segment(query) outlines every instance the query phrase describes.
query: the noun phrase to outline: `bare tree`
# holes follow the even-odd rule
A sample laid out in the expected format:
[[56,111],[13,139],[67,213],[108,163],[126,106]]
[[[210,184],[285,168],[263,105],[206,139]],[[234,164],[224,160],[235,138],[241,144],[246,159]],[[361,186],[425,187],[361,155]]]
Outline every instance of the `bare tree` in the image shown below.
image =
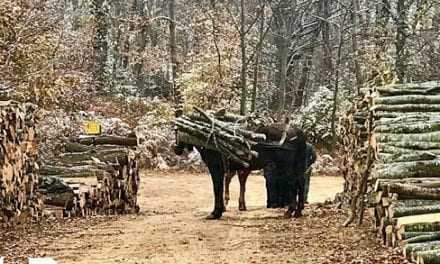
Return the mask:
[[98,93],[103,93],[105,89],[106,83],[106,67],[108,46],[107,39],[107,10],[105,6],[105,0],[92,0],[92,6],[91,10],[94,20],[95,32],[93,40],[93,46],[94,54],[93,63],[94,61],[93,70],[93,76],[95,88]]

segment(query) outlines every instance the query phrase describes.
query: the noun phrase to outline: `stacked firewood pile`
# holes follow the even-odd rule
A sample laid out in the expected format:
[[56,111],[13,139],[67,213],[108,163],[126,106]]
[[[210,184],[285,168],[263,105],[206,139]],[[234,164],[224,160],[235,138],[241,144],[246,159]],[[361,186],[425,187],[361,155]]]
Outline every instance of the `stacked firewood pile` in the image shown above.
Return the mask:
[[368,147],[368,138],[369,132],[368,127],[368,123],[371,123],[371,116],[369,113],[369,107],[368,100],[360,100],[355,103],[352,106],[340,120],[340,127],[341,143],[342,160],[340,163],[340,171],[344,179],[344,185],[343,192],[338,197],[340,201],[346,204],[351,204],[353,212],[352,217],[353,217],[360,212],[364,206],[359,204],[364,200],[358,198],[365,187],[361,186],[365,177],[362,176],[369,172],[368,171],[367,163]]
[[35,130],[35,125],[36,119],[35,114],[36,106],[29,104],[21,104],[11,101],[1,101],[0,104],[1,149],[0,147],[1,157],[0,163],[1,168],[0,183],[0,222],[6,223],[12,225],[18,221],[29,221],[31,216],[38,217],[41,210],[41,202],[37,193],[38,180],[37,149]]
[[62,210],[65,216],[85,216],[97,214],[115,214],[135,212],[139,210],[137,199],[137,193],[139,186],[139,162],[137,152],[129,148],[137,145],[137,137],[102,136],[94,137],[73,138],[63,146],[64,153],[49,161],[44,161],[40,168],[41,177],[40,190],[44,195],[44,203],[54,210]]
[[[368,180],[359,199],[364,200],[364,193],[370,193],[370,199],[371,211],[375,216],[378,232],[382,237],[385,244],[391,246],[402,246],[404,254],[408,259],[418,263],[440,263],[440,130],[440,82],[429,82],[420,84],[399,84],[367,90],[368,112],[371,117],[372,123],[367,119],[364,126],[367,130],[367,139],[360,138],[374,157],[372,166],[363,166],[371,168],[364,175],[360,175],[359,181]],[[362,161],[368,164],[369,155]]]
[[197,146],[202,146],[206,148],[219,151],[228,158],[240,164],[245,167],[249,167],[249,161],[253,158],[257,157],[258,153],[252,150],[252,146],[257,144],[257,141],[265,139],[265,135],[253,132],[249,127],[252,126],[245,117],[233,115],[222,111],[213,114],[206,113],[195,106],[195,113],[189,116],[183,116],[176,118],[175,123],[178,130],[178,141]]

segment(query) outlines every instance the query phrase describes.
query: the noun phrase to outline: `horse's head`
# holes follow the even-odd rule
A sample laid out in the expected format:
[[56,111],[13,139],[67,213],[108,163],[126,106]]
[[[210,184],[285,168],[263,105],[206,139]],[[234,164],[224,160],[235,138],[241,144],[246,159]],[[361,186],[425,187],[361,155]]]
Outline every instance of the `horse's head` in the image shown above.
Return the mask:
[[174,150],[175,154],[180,156],[181,155],[184,153],[185,149],[189,151],[190,153],[193,150],[194,146],[192,145],[181,142],[177,142],[175,146],[174,145]]

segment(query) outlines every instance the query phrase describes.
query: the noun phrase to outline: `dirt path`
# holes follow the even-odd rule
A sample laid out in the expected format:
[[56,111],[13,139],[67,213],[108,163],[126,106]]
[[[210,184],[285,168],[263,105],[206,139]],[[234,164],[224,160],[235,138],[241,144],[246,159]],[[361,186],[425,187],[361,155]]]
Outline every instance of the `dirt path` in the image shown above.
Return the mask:
[[[298,220],[282,220],[283,210],[265,208],[265,190],[263,177],[256,175],[251,176],[248,182],[247,202],[249,212],[237,212],[238,179],[234,178],[231,189],[231,204],[221,221],[208,221],[203,218],[212,210],[212,198],[210,178],[206,175],[184,174],[157,174],[149,172],[144,175],[140,199],[142,211],[140,215],[119,217],[110,219],[95,220],[84,229],[85,223],[72,222],[38,232],[39,239],[33,236],[29,239],[28,252],[53,257],[61,263],[107,264],[112,263],[149,263],[153,264],[188,263],[362,263],[355,261],[363,259],[363,263],[378,263],[375,254],[367,254],[378,247],[373,235],[364,233],[370,230],[341,229],[337,227],[344,217],[341,212],[330,209],[310,207],[306,209],[306,216]],[[323,201],[334,196],[340,189],[341,179],[330,177],[312,177],[310,197],[310,202]],[[354,251],[349,248],[354,243],[361,245]],[[368,255],[374,256],[374,262],[368,262]],[[13,258],[10,247],[6,252]]]

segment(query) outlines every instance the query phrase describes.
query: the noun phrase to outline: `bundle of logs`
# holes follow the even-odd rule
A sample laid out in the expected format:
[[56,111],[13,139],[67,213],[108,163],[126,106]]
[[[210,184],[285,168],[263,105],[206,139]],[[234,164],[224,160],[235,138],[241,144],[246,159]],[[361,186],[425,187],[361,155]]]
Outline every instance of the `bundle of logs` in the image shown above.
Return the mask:
[[100,137],[93,137],[73,138],[63,146],[64,153],[49,161],[44,161],[40,168],[41,176],[39,190],[44,196],[44,203],[48,209],[57,212],[59,216],[85,216],[97,214],[118,214],[136,212],[140,209],[137,202],[137,194],[139,186],[139,166],[138,155],[131,147],[135,147],[137,143],[136,137],[98,136]]
[[[369,193],[370,211],[374,214],[379,233],[386,245],[403,247],[403,252],[406,257],[414,262],[421,263],[440,263],[440,82],[429,82],[418,84],[398,84],[366,90],[365,102],[367,106],[367,111],[363,109],[353,114],[353,118],[347,118],[354,121],[354,116],[367,112],[365,122],[361,120],[357,127],[366,132],[366,137],[357,137],[362,142],[355,147],[363,146],[367,154],[364,158],[355,156],[356,161],[349,162],[350,169],[356,171],[357,175],[348,173],[346,179],[358,178],[355,195],[350,195],[352,204],[352,213],[358,216],[359,212],[353,211],[353,203],[362,204]],[[347,132],[344,136],[349,137]],[[353,143],[349,142],[351,148]],[[347,151],[345,155],[350,155]]]
[[212,114],[207,113],[196,107],[194,107],[195,113],[191,115],[178,117],[174,122],[178,130],[178,141],[197,146],[202,146],[208,149],[220,151],[225,157],[234,161],[246,167],[250,167],[248,162],[254,157],[258,157],[258,153],[252,150],[252,146],[258,143],[257,141],[265,139],[265,135],[256,133],[249,129],[250,125],[246,118],[227,113],[223,111]]
[[1,169],[0,182],[0,222],[6,223],[12,225],[18,221],[29,221],[32,216],[38,217],[41,210],[41,202],[40,198],[37,194],[38,176],[38,166],[36,162],[37,152],[37,148],[35,130],[35,113],[36,107],[31,104],[21,104],[11,101],[0,101],[0,112],[1,146],[0,151],[1,155],[0,162]]

